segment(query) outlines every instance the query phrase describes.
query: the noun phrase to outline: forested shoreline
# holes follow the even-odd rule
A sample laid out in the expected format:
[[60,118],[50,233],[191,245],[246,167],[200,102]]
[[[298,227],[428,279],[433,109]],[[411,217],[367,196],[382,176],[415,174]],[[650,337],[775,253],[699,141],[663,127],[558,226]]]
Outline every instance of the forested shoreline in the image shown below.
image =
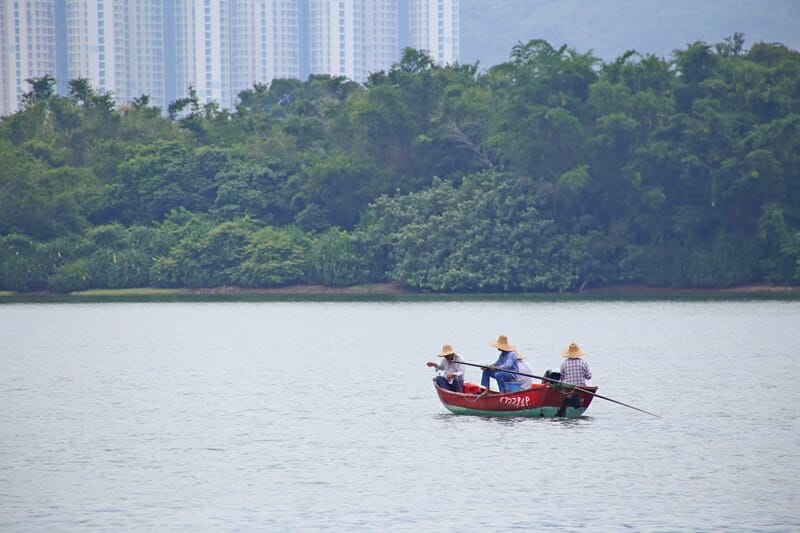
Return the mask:
[[146,95],[118,108],[111,94],[98,92],[84,79],[69,80],[69,96],[55,96],[53,77],[32,79],[22,110],[0,122],[0,290],[68,292],[92,289],[240,287],[244,290],[306,285],[337,287],[393,282],[420,292],[569,292],[624,284],[676,288],[726,288],[753,284],[796,285],[800,284],[800,53],[773,42],[744,47],[743,35],[737,34],[714,45],[696,42],[664,59],[631,51],[610,62],[536,39],[513,47],[509,61],[480,72],[477,65],[438,66],[423,52],[409,49],[391,70],[372,74],[364,85],[332,76],[313,76],[306,80],[279,80],[244,91],[234,111],[203,103],[194,92],[163,110],[150,106]]

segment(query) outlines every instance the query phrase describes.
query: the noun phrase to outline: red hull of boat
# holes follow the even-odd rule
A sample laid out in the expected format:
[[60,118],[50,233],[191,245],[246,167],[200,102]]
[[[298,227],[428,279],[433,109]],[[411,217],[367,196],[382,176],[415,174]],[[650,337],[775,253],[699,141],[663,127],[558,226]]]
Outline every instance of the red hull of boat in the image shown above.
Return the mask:
[[[483,396],[476,394],[458,393],[446,390],[434,385],[442,403],[447,409],[456,414],[466,414],[486,416],[564,417],[573,418],[581,416],[592,402],[593,394],[575,389],[571,387],[557,384],[542,384],[534,383],[530,389],[516,392],[500,393],[493,393]],[[594,386],[580,387],[594,394],[598,388]]]

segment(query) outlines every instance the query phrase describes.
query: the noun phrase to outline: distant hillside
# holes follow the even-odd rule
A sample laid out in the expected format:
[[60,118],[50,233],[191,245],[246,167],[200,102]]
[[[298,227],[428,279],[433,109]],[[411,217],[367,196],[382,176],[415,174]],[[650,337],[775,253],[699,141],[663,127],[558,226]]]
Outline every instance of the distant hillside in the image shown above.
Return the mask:
[[512,47],[519,42],[525,43],[534,38],[543,38],[556,47],[565,44],[579,52],[593,51],[606,62],[614,59],[629,49],[668,58],[674,49],[682,49],[689,43],[700,40],[715,44],[736,32],[744,32],[746,48],[758,41],[779,42],[793,49],[800,49],[800,0],[716,0],[712,1],[692,0],[610,0],[604,1],[574,0],[461,0],[461,64],[479,61],[482,69],[507,61]]

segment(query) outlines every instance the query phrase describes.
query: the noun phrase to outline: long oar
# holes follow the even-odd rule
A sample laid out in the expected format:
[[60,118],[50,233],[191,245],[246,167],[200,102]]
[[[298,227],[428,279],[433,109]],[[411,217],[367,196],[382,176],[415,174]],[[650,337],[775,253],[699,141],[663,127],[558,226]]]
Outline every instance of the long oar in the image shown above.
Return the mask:
[[[570,386],[577,390],[593,396],[602,399],[633,409],[658,418],[663,418],[658,415],[619,401],[606,397],[586,389],[554,379],[525,373],[506,370],[503,371],[515,374],[556,383],[565,384]],[[461,361],[457,361],[457,363],[470,366],[486,369],[490,365],[483,365],[465,362]]]

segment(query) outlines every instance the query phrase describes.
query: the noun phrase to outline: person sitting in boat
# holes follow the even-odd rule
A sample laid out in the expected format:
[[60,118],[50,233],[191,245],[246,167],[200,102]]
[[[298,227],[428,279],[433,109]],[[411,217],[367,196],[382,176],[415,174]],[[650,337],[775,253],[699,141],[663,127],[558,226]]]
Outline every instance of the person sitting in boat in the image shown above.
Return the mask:
[[434,379],[435,384],[444,389],[456,392],[463,392],[463,388],[464,366],[459,363],[464,360],[455,351],[450,344],[444,344],[441,351],[438,355],[442,360],[437,363],[432,361],[427,363],[427,367],[435,367],[437,370],[437,375]]
[[483,368],[481,384],[485,389],[482,393],[484,395],[490,392],[490,378],[494,378],[497,381],[498,387],[501,393],[507,392],[507,383],[517,381],[518,377],[519,366],[516,351],[510,343],[505,335],[500,335],[496,341],[490,342],[490,345],[496,347],[500,353],[495,363]]
[[587,362],[580,358],[587,354],[574,342],[561,351],[561,356],[567,359],[561,364],[561,381],[578,386],[586,386],[586,380],[592,379],[592,374]]
[[514,352],[516,353],[519,372],[523,374],[518,374],[516,378],[520,385],[521,390],[525,390],[531,388],[533,381],[533,377],[524,374],[532,374],[532,370],[525,359],[526,359],[523,355],[518,352]]

